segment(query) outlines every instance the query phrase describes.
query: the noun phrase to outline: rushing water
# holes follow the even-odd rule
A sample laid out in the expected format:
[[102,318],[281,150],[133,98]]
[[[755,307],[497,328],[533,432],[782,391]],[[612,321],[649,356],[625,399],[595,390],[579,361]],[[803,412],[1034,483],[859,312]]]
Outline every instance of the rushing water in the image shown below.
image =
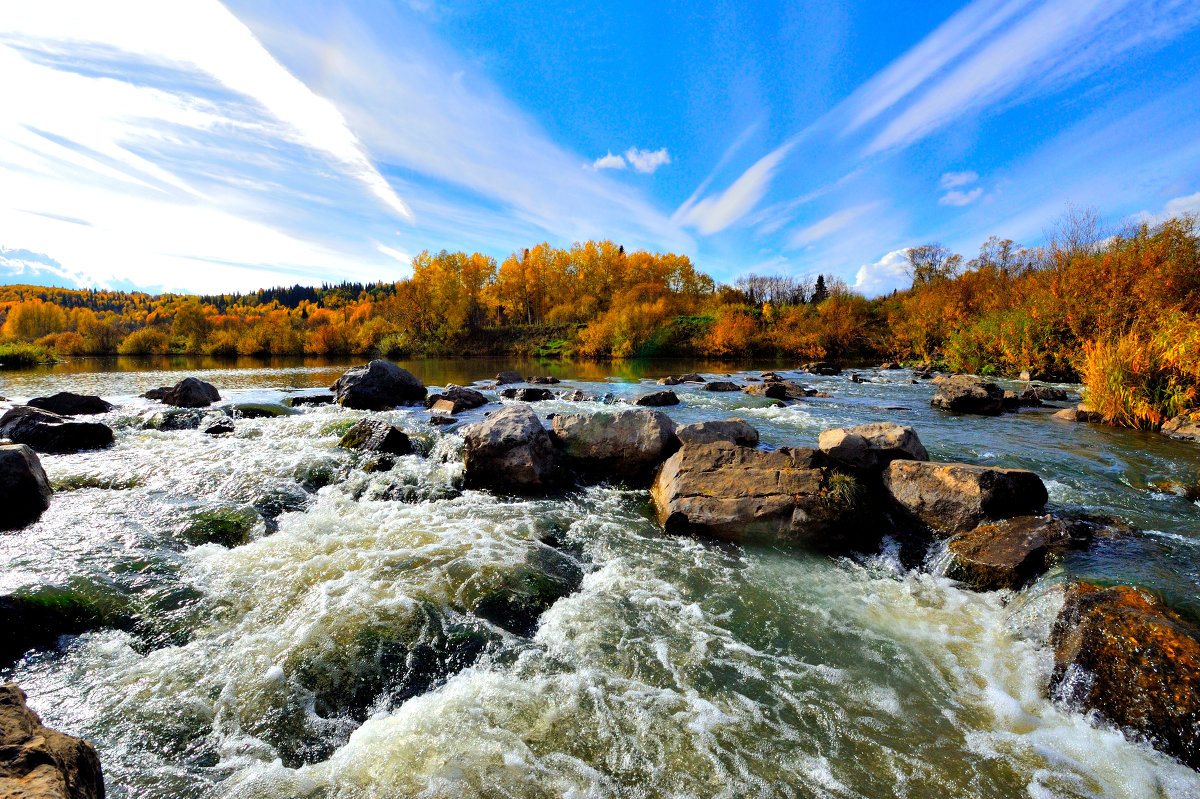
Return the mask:
[[[764,446],[813,445],[824,428],[889,419],[916,427],[933,458],[1029,468],[1045,477],[1054,506],[1111,514],[1146,531],[1097,542],[1023,593],[973,593],[923,569],[907,570],[889,547],[874,557],[847,560],[773,548],[731,548],[661,534],[649,516],[647,493],[601,486],[547,499],[517,499],[458,489],[460,436],[428,426],[423,411],[402,408],[381,415],[421,436],[423,454],[400,458],[390,472],[366,471],[366,461],[335,446],[341,432],[365,413],[324,406],[279,419],[239,420],[236,435],[213,440],[198,431],[145,430],[142,417],[156,405],[135,395],[189,373],[215,383],[228,401],[270,401],[331,383],[346,365],[164,363],[81,363],[0,377],[0,393],[15,401],[60,390],[98,393],[121,405],[102,419],[117,429],[116,445],[104,451],[41,458],[58,493],[39,523],[0,537],[0,593],[52,589],[87,600],[123,623],[64,640],[60,651],[31,654],[4,674],[20,683],[48,724],[93,740],[102,756],[111,797],[240,797],[1198,797],[1200,776],[1136,741],[1043,698],[1052,658],[1044,643],[1065,579],[1076,576],[1146,585],[1187,614],[1200,617],[1200,510],[1180,489],[1200,481],[1200,448],[1152,435],[1060,423],[1043,409],[997,418],[948,417],[929,408],[930,384],[911,384],[908,372],[860,371],[871,383],[798,374],[797,379],[833,395],[777,409],[756,398],[676,387],[684,403],[666,410],[680,422],[741,416],[760,429]],[[546,611],[533,638],[518,638],[471,617],[465,610],[542,550],[549,535],[585,564],[582,588]],[[538,365],[489,361],[429,361],[403,364],[431,384],[470,383],[509,367],[558,375],[570,387],[630,398],[670,371],[730,368],[714,364]],[[389,652],[408,660],[452,641],[480,643],[430,683],[347,695],[345,685],[377,687]],[[249,543],[193,545],[188,533],[196,517],[231,509],[250,519]],[[601,404],[551,401],[535,405],[540,414],[596,411]]]

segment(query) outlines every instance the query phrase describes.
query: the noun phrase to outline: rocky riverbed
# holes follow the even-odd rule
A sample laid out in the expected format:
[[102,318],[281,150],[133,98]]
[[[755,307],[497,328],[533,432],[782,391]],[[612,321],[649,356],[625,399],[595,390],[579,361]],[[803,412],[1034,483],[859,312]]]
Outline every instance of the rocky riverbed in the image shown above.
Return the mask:
[[464,368],[455,385],[432,385],[382,362],[357,371],[311,369],[21,376],[5,383],[6,409],[45,396],[0,424],[26,445],[6,450],[4,490],[29,498],[0,535],[0,620],[9,630],[5,676],[20,685],[45,724],[96,746],[110,795],[169,796],[945,796],[1196,796],[1196,736],[1198,484],[1196,444],[1054,418],[1080,401],[1074,386],[935,384],[908,370],[777,369],[609,380]]

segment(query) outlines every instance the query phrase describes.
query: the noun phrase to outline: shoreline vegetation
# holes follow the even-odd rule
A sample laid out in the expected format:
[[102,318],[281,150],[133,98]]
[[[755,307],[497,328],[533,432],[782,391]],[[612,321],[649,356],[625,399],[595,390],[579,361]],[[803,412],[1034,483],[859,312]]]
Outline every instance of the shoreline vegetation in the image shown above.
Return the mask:
[[265,289],[254,293],[199,296],[17,286],[0,287],[0,365],[20,369],[75,355],[360,356],[407,357],[485,355],[608,360],[657,357],[740,358],[931,363],[951,372],[1083,382],[1088,404],[1110,424],[1153,430],[1200,405],[1200,236],[1194,216],[1107,230],[1094,212],[1071,209],[1047,230],[1046,245],[1032,249],[992,236],[970,261],[934,243],[906,251],[911,288],[868,300],[834,277],[743,276],[731,285],[718,284],[683,255],[627,251],[610,241],[588,242],[561,249],[542,244],[498,261],[478,253],[423,252],[413,260],[413,277],[391,283]]

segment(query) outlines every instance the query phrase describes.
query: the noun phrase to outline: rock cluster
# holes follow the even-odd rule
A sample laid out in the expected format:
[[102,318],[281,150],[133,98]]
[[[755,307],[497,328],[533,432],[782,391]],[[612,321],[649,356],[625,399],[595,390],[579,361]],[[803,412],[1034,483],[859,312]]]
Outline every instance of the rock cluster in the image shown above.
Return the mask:
[[49,453],[68,453],[102,448],[114,443],[113,429],[99,422],[78,422],[51,412],[28,406],[17,406],[0,416],[0,437],[5,437],[14,443],[27,445],[38,452]]
[[1161,428],[1161,432],[1168,437],[1200,443],[1200,410],[1193,410],[1179,415],[1166,422]]
[[188,377],[180,381],[173,386],[157,388],[146,392],[142,397],[161,401],[166,404],[178,407],[191,408],[207,407],[213,403],[221,400],[220,394],[215,387],[211,384],[193,377]]
[[444,392],[430,395],[426,400],[426,406],[435,413],[454,415],[486,405],[489,401],[480,391],[451,384],[447,386]]

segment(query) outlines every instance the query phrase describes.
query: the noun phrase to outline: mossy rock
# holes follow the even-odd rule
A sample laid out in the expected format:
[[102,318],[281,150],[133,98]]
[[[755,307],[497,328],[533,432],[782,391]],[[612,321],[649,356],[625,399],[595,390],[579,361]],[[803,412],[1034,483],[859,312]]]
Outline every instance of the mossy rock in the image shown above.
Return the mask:
[[65,586],[45,586],[0,597],[0,663],[11,663],[32,648],[52,648],[60,636],[79,634],[88,630],[103,627],[130,628],[133,614],[127,597],[109,592],[104,586],[77,579]]
[[251,506],[226,506],[217,508],[200,510],[193,513],[182,533],[183,540],[192,545],[200,545],[206,543],[216,543],[229,549],[249,542],[257,526],[263,523],[263,517]]
[[344,469],[342,465],[330,459],[320,458],[310,458],[304,460],[293,468],[293,476],[297,483],[307,491],[315,492],[322,488],[335,483],[343,476]]
[[356,425],[358,421],[356,418],[351,417],[349,418],[340,418],[332,420],[324,424],[320,429],[321,436],[335,436],[339,438],[343,437],[348,431]]
[[536,631],[541,615],[558,600],[578,590],[582,582],[583,572],[578,563],[568,555],[546,546],[540,546],[530,552],[522,566],[506,577],[501,587],[484,595],[475,602],[472,610],[474,614],[515,635],[529,638]]
[[228,406],[225,412],[236,418],[254,419],[263,418],[275,418],[289,416],[300,415],[301,412],[281,404],[271,403],[241,403]]

